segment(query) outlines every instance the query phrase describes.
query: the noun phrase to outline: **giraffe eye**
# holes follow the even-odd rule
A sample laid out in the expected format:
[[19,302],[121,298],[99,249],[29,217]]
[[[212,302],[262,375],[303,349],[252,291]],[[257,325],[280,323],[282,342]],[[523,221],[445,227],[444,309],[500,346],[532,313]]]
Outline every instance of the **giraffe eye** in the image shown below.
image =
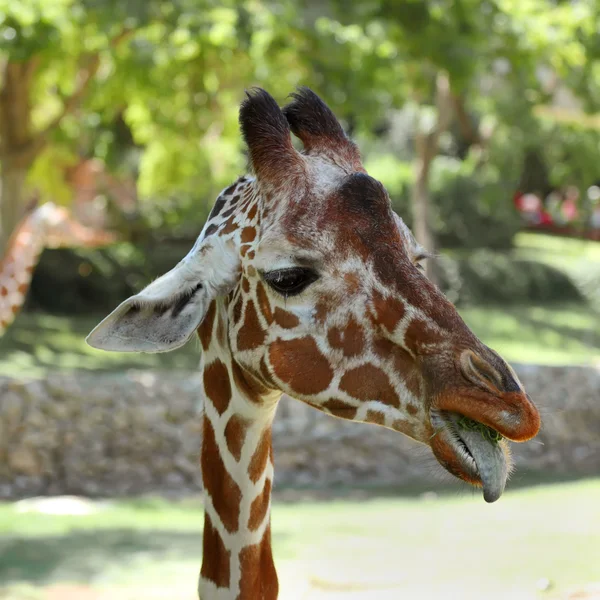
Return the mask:
[[263,277],[270,287],[276,291],[287,297],[299,294],[312,283],[318,279],[318,274],[311,269],[300,267],[290,268],[272,271],[264,273]]

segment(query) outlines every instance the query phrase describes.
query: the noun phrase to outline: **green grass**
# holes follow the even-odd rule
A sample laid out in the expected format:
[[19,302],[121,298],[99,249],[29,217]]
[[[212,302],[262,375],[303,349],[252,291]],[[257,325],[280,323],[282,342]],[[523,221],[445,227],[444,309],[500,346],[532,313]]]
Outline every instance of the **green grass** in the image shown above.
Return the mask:
[[[597,580],[600,557],[600,479],[531,487],[507,492],[499,502],[487,506],[479,495],[393,496],[287,503],[275,502],[273,514],[274,550],[282,581],[282,600],[297,598],[451,598],[550,598],[570,587]],[[148,597],[141,590],[168,590],[171,598],[193,598],[201,554],[202,509],[198,500],[173,501],[149,500],[111,502],[95,514],[84,516],[56,516],[18,512],[13,504],[0,504],[0,582],[13,592],[0,598],[18,598],[16,590],[25,583],[36,587],[69,584],[107,590],[130,590],[131,598]],[[547,577],[552,583],[551,593],[538,595],[535,582]],[[296,594],[303,589],[313,592],[304,596]],[[115,592],[106,597],[121,598]]]
[[537,306],[509,307],[504,309],[500,307],[466,307],[459,310],[467,323],[484,342],[497,351],[508,360],[514,362],[557,365],[578,364],[600,364],[600,313],[588,307],[575,305],[570,307],[556,308]]
[[32,314],[22,313],[0,340],[0,375],[43,377],[49,370],[62,369],[77,369],[89,371],[111,371],[135,368],[142,369],[197,369],[200,353],[199,345],[196,339],[192,339],[184,348],[165,354],[114,353],[98,351],[85,344],[85,338],[94,326],[102,319],[104,315],[72,318],[42,314]]

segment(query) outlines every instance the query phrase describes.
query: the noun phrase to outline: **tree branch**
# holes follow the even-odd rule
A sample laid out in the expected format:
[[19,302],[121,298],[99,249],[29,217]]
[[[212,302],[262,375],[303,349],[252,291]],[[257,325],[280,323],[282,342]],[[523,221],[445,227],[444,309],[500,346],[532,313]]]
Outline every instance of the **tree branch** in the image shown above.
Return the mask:
[[450,83],[447,73],[439,72],[436,78],[436,90],[435,101],[437,109],[437,117],[435,125],[431,131],[426,134],[416,135],[417,154],[421,159],[423,170],[428,171],[432,161],[438,153],[439,139],[442,134],[448,129],[453,112],[453,107]]
[[464,97],[461,95],[453,93],[452,96],[453,107],[456,115],[461,134],[470,145],[482,145],[483,140],[478,129],[474,126],[472,121],[468,114],[465,104]]
[[[63,107],[59,114],[52,120],[25,145],[17,149],[17,153],[20,159],[26,162],[31,162],[43,149],[47,145],[50,135],[61,123],[65,117],[73,112],[78,107],[85,96],[88,90],[90,83],[97,73],[100,66],[100,50],[87,58],[88,63],[80,68],[77,78],[77,84],[76,88],[71,95],[63,98]],[[114,48],[134,32],[130,29],[125,29],[109,41],[109,48]]]

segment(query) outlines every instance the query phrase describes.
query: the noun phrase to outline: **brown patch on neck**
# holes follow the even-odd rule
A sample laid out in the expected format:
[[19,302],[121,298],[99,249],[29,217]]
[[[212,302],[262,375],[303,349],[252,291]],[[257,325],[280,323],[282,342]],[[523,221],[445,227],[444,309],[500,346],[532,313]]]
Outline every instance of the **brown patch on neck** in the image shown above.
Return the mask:
[[232,371],[234,382],[236,389],[243,393],[246,398],[253,402],[260,403],[262,395],[263,396],[270,391],[260,380],[245,369],[243,369],[234,359],[232,362]]
[[278,339],[272,343],[269,349],[269,360],[277,377],[291,387],[294,392],[303,395],[313,395],[326,390],[333,378],[334,373],[328,360],[320,351],[314,339],[308,336],[299,339],[291,340],[284,340]]
[[237,462],[240,460],[242,448],[244,443],[248,422],[238,415],[234,414],[230,418],[227,423],[224,433],[228,449]]
[[261,325],[253,302],[249,301],[246,305],[244,323],[238,332],[237,341],[238,350],[252,350],[257,348],[263,344],[265,340],[265,332]]
[[371,364],[366,364],[347,371],[343,376],[340,382],[340,389],[355,398],[365,401],[371,400],[380,402],[400,409],[400,399],[391,384],[385,372]]
[[222,415],[228,408],[232,393],[228,370],[224,363],[216,358],[213,362],[204,368],[203,378],[205,393],[215,407],[218,413]]
[[218,532],[213,526],[209,516],[205,512],[204,519],[203,542],[203,557],[201,571],[201,576],[206,579],[214,583],[217,587],[226,588],[230,587],[230,552],[226,550],[225,546]]
[[241,572],[239,600],[278,600],[278,581],[272,554],[270,524],[266,529],[261,542],[255,545],[247,546],[240,551],[240,562]]
[[252,531],[257,530],[263,522],[268,512],[271,493],[271,481],[266,479],[263,491],[253,500],[250,510],[250,515],[248,523],[248,528]]
[[260,362],[260,374],[261,380],[269,389],[273,389],[276,387],[273,381],[271,373],[268,368],[264,355]]
[[208,351],[212,337],[213,327],[216,310],[216,299],[210,303],[210,305],[205,316],[197,331],[199,337],[204,351]]
[[243,304],[243,298],[240,292],[233,306],[232,317],[234,325],[235,324],[239,323],[242,314]]
[[351,316],[346,324],[343,328],[334,327],[328,331],[328,339],[329,343],[332,347],[343,351],[344,356],[348,357],[355,356],[363,352],[365,340],[362,326]]
[[229,346],[227,335],[227,321],[226,317],[221,313],[217,318],[217,325],[216,334],[217,340],[221,347],[228,348]]
[[237,532],[239,524],[240,501],[242,496],[240,488],[227,471],[224,464],[216,441],[214,429],[208,418],[204,415],[203,424],[203,437],[201,455],[201,467],[205,492],[210,496],[214,507],[225,529],[230,533]]
[[249,469],[249,477],[255,484],[261,476],[265,469],[269,459],[271,451],[271,425],[268,425],[263,432],[250,462]]

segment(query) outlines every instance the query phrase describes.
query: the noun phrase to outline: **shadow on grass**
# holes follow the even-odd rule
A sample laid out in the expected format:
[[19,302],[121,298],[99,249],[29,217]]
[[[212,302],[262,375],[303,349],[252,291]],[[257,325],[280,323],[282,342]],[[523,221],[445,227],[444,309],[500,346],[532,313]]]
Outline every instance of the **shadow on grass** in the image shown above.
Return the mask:
[[196,340],[192,340],[182,348],[163,355],[120,353],[108,353],[93,349],[85,344],[85,338],[93,328],[105,315],[72,318],[42,314],[33,314],[23,313],[0,339],[0,374],[11,375],[23,373],[30,377],[44,376],[48,370],[76,370],[100,372],[125,370],[132,368],[143,369],[196,370],[200,355]]
[[73,530],[65,535],[37,537],[5,536],[0,539],[0,581],[4,584],[21,581],[44,585],[61,580],[76,582],[91,582],[111,565],[123,565],[139,556],[149,563],[159,561],[168,554],[170,560],[197,557],[200,565],[202,538],[198,532],[190,533],[167,531],[143,531],[128,529],[112,529],[88,531]]
[[[193,568],[199,570],[202,556],[202,531],[185,532],[166,530],[147,530],[116,528],[112,529],[78,530],[74,529],[63,535],[33,537],[10,535],[0,537],[0,585],[8,585],[25,581],[31,584],[44,586],[64,581],[91,584],[105,578],[107,571],[113,568],[135,571],[138,578],[153,577],[156,565],[168,562],[172,564],[193,563]],[[273,539],[278,541],[288,536],[275,533]]]

